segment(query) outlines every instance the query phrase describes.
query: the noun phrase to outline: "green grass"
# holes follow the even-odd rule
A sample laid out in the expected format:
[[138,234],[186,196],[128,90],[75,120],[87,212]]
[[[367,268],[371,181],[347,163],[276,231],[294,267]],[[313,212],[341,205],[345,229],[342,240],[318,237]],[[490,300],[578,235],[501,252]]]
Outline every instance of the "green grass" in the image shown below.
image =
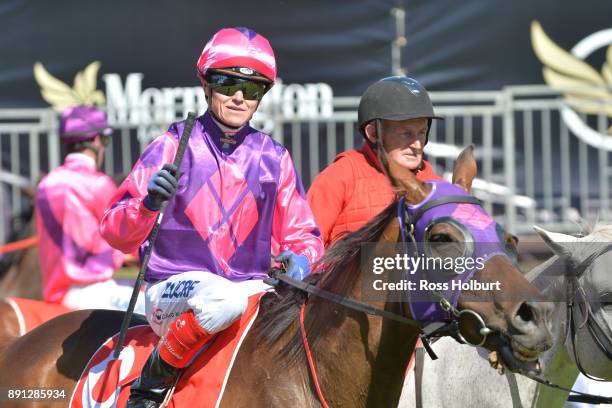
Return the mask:
[[114,277],[116,279],[130,279],[135,280],[138,274],[139,270],[138,268],[134,267],[123,267],[121,268],[115,272]]

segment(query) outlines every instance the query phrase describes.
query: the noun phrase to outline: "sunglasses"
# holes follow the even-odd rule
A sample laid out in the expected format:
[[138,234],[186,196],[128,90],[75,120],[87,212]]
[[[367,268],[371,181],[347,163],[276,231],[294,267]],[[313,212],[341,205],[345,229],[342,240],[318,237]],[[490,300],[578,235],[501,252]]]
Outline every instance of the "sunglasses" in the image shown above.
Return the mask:
[[213,73],[206,75],[206,81],[214,91],[226,96],[233,96],[237,91],[242,91],[244,98],[248,100],[261,100],[270,87],[270,84],[260,81],[255,81],[251,80],[227,75],[219,73]]

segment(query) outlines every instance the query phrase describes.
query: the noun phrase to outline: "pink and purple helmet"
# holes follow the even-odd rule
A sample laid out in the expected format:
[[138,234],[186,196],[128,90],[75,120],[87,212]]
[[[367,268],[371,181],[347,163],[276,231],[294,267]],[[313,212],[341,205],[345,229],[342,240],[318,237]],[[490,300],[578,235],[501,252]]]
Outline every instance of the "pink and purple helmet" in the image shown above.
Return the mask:
[[94,138],[98,135],[105,136],[111,136],[112,130],[109,126],[105,113],[97,108],[93,106],[82,105],[69,108],[62,113],[60,121],[60,140],[65,143],[72,143],[89,140]]
[[250,29],[241,27],[235,28],[225,28],[218,31],[205,46],[197,62],[197,69],[199,78],[203,80],[208,69],[241,68],[248,68],[265,77],[274,83],[277,73],[276,62],[273,50],[269,42],[266,38]]

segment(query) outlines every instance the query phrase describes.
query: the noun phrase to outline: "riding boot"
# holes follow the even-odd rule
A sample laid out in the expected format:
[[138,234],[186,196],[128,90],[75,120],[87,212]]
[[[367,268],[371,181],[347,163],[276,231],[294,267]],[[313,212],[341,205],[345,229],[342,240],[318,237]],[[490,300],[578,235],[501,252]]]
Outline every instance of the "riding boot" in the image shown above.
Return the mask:
[[140,377],[132,384],[129,399],[125,408],[158,408],[165,398],[168,391],[174,384],[180,370],[166,363],[160,356],[158,347],[156,347],[148,359],[144,366]]
[[167,393],[174,383],[182,368],[186,367],[197,352],[211,339],[212,335],[202,328],[197,321],[193,312],[189,310],[175,319],[166,335],[162,338],[145,364],[140,378],[132,384],[130,396],[125,408],[158,408],[165,398]]

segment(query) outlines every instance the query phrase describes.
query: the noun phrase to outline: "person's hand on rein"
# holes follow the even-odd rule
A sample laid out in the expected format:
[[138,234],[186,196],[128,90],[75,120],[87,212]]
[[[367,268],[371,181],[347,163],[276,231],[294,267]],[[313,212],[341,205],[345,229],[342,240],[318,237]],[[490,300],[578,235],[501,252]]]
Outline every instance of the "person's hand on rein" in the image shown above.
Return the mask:
[[298,280],[302,280],[307,277],[310,273],[310,268],[308,258],[304,255],[298,255],[291,251],[284,251],[279,255],[273,258],[274,260],[282,264],[285,268],[287,274],[292,278]]
[[143,202],[146,208],[153,211],[157,211],[160,209],[163,202],[169,200],[170,198],[176,191],[178,183],[176,176],[178,169],[174,164],[166,163],[160,171],[156,172],[150,179],[147,186],[147,190],[148,194],[145,198]]

